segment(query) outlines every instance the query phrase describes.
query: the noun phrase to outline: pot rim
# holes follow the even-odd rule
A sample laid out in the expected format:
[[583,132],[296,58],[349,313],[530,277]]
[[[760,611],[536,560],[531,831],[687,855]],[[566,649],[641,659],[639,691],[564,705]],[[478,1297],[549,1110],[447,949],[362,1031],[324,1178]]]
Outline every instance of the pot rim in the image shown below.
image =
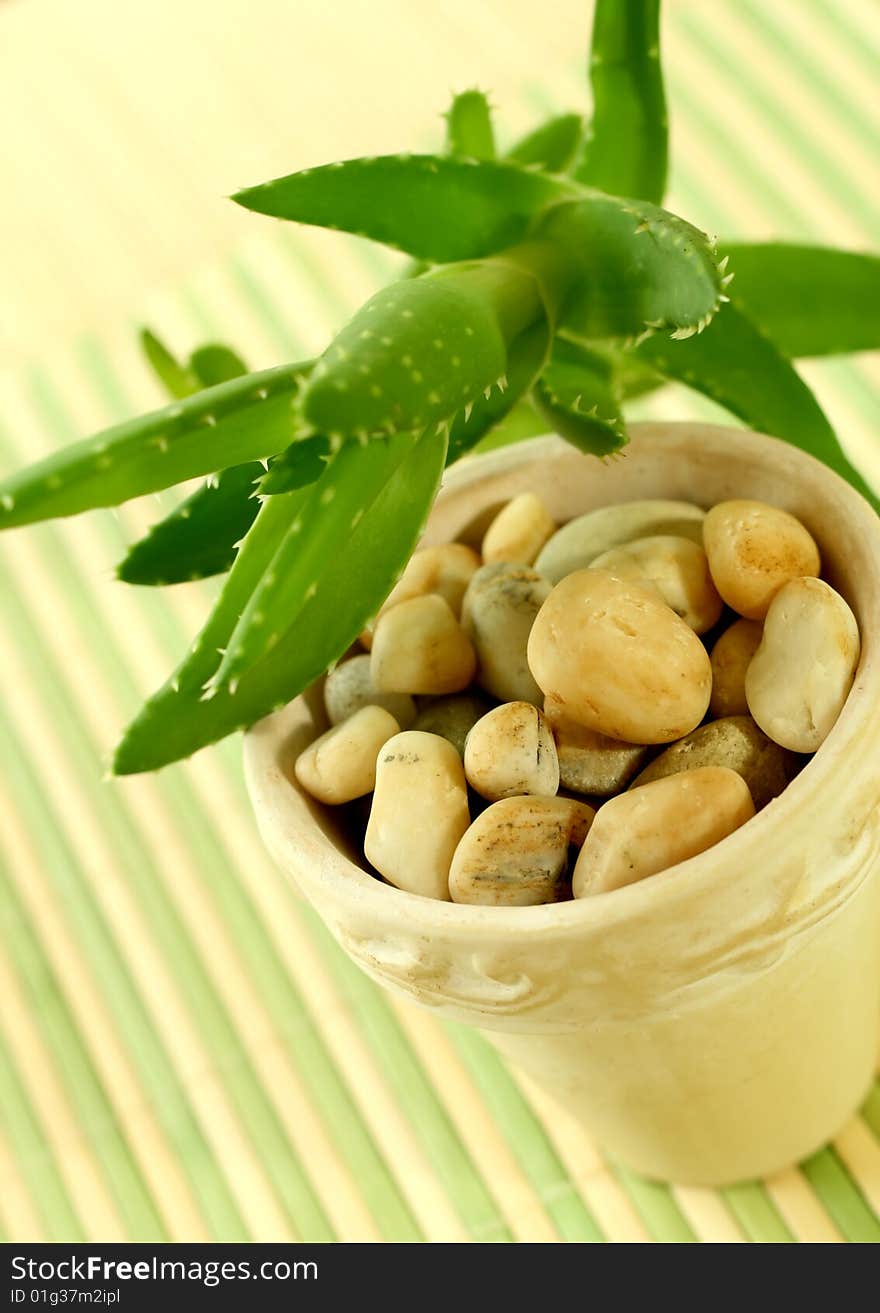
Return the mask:
[[[254,725],[244,737],[246,782],[262,832],[277,855],[279,848],[292,856],[286,867],[297,870],[297,849],[291,833],[308,834],[308,857],[317,859],[318,873],[309,872],[304,885],[318,881],[341,900],[351,900],[380,919],[406,919],[412,932],[427,934],[452,930],[476,939],[501,932],[518,939],[541,931],[575,935],[596,920],[606,928],[630,915],[634,899],[666,898],[710,867],[722,847],[727,864],[745,869],[766,857],[775,839],[805,806],[819,806],[843,755],[854,748],[866,722],[874,717],[880,734],[880,646],[862,634],[862,651],[853,687],[834,727],[813,758],[785,790],[745,825],[713,847],[643,882],[587,898],[527,907],[502,907],[448,902],[421,896],[382,882],[351,860],[317,819],[327,809],[305,796],[279,762],[291,729],[302,721],[302,696]],[[670,421],[631,424],[631,437],[656,444],[680,442],[683,437],[724,439],[754,452],[758,462],[769,453],[798,469],[815,484],[817,474],[828,491],[826,500],[846,516],[855,534],[876,540],[876,592],[880,596],[880,519],[861,495],[821,461],[786,442],[751,430],[698,422]],[[573,452],[565,440],[550,434],[466,459],[447,473],[442,488],[457,491],[496,473],[509,472],[539,457]]]

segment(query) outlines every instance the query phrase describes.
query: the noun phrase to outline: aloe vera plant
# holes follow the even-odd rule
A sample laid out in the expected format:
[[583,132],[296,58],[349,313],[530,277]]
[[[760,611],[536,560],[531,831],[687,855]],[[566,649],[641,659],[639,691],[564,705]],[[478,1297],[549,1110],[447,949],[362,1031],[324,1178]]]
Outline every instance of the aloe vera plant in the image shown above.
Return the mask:
[[173,676],[148,702],[122,738],[113,766],[119,774],[155,769],[256,720],[292,698],[341,655],[384,601],[418,539],[445,466],[483,443],[513,440],[550,427],[587,454],[604,458],[626,446],[624,402],[671,379],[703,393],[749,424],[806,448],[878,502],[847,460],[830,424],[791,359],[880,346],[880,259],[873,255],[788,244],[720,244],[661,206],[666,184],[667,122],[660,58],[659,0],[597,0],[589,66],[594,112],[553,117],[501,154],[487,98],[473,89],[454,97],[440,153],[347,160],[277,178],[236,194],[237,203],[263,215],[367,236],[413,257],[405,277],[371,297],[317,359],[250,374],[232,350],[212,343],[181,363],[149,332],[143,350],[170,395],[170,405],[63,450],[0,484],[0,528],[113,505],[203,475],[207,481],[130,549],[117,574],[128,583],[162,585],[229,572],[213,613]]

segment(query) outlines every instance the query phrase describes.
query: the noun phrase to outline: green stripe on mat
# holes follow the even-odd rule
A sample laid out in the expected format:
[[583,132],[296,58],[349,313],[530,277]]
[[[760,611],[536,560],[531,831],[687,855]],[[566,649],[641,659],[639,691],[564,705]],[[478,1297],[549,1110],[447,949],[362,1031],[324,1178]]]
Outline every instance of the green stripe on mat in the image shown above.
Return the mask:
[[130,1238],[157,1243],[169,1238],[116,1115],[108,1100],[78,1028],[11,882],[0,875],[0,918],[9,955],[9,961],[30,1004],[34,1024],[40,1032],[87,1141],[91,1144],[97,1167]]
[[199,1202],[206,1223],[217,1240],[238,1241],[250,1239],[228,1185],[215,1160],[186,1096],[126,967],[119,945],[94,901],[73,850],[47,800],[26,746],[14,736],[8,718],[5,731],[11,746],[6,760],[16,805],[24,817],[61,905],[70,911],[69,927],[81,942],[82,953],[103,985],[103,996],[137,1070],[142,1085]]
[[825,1148],[803,1162],[801,1168],[824,1207],[848,1241],[856,1243],[880,1243],[880,1222],[868,1205],[846,1168],[832,1148]]
[[488,1108],[563,1239],[572,1242],[602,1242],[605,1238],[598,1224],[587,1207],[546,1134],[542,1125],[518,1090],[501,1059],[475,1030],[455,1023],[444,1023],[452,1041],[478,1087]]
[[321,920],[311,908],[304,908],[303,918],[323,958],[338,984],[341,995],[358,1022],[364,1036],[383,1060],[398,1101],[419,1135],[435,1171],[453,1200],[464,1223],[474,1238],[489,1241],[510,1241],[512,1236],[487,1185],[474,1165],[447,1112],[434,1090],[420,1062],[382,993],[340,949]]
[[[333,1233],[303,1174],[282,1127],[260,1083],[168,893],[151,854],[150,837],[124,807],[120,796],[99,783],[103,766],[73,697],[64,698],[65,676],[32,629],[32,672],[39,677],[39,691],[47,707],[51,708],[78,777],[85,782],[94,800],[94,811],[119,847],[128,884],[203,1035],[222,1060],[226,1085],[240,1113],[280,1205],[303,1238],[326,1239]],[[13,611],[21,627],[30,628],[33,623],[19,595],[12,593]],[[84,597],[76,599],[81,606],[88,606]],[[94,646],[107,651],[109,643]]]
[[749,1240],[765,1243],[794,1243],[795,1238],[767,1194],[764,1186],[757,1183],[744,1183],[723,1189],[720,1193]]
[[[817,178],[829,195],[845,195],[847,203],[868,233],[876,232],[880,223],[880,210],[854,185],[851,176],[807,134],[801,130],[797,117],[786,111],[784,102],[762,86],[759,67],[748,84],[748,99],[758,112],[762,121],[787,149],[791,157],[808,165],[811,176]],[[694,11],[682,10],[678,18],[681,29],[689,34],[694,43],[715,66],[716,76],[722,81],[731,75],[730,53],[720,45],[718,32],[703,22]]]
[[612,1163],[616,1175],[642,1219],[654,1241],[661,1243],[695,1243],[698,1239],[674,1198],[668,1186],[660,1182],[650,1181],[623,1167]]
[[[798,33],[791,30],[791,25],[779,26],[779,16],[770,5],[756,4],[754,0],[740,0],[744,14],[753,26],[760,29],[763,39],[773,48],[780,63],[786,63],[794,75],[803,81],[805,92],[814,96],[818,92],[840,121],[839,129],[861,139],[872,153],[876,153],[876,144],[867,127],[864,115],[856,109],[856,103],[841,93],[840,89],[825,73],[825,67],[820,58],[815,57],[816,48],[803,40],[797,43],[796,58],[790,58],[795,48],[788,44]],[[853,178],[847,178],[851,187],[854,182]],[[875,66],[872,72],[876,78]]]
[[302,350],[302,336],[292,328],[291,323],[278,308],[259,279],[255,277],[243,258],[235,258],[230,263],[230,274],[246,302],[260,319],[280,351],[282,360],[299,358]]
[[43,1128],[4,1043],[0,1042],[0,1110],[10,1146],[24,1180],[29,1183],[32,1200],[45,1226],[48,1238],[57,1242],[85,1242],[88,1238],[68,1194]]

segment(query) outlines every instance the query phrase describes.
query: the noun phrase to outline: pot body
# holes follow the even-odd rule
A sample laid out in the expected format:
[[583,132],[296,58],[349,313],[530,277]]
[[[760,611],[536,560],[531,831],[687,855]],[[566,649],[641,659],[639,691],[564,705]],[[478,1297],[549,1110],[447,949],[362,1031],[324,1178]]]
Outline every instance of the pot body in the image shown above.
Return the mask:
[[783,507],[802,519],[821,546],[825,577],[847,597],[860,622],[863,655],[853,690],[836,727],[806,769],[752,821],[709,851],[647,881],[586,900],[533,908],[469,907],[427,900],[387,886],[366,873],[337,818],[300,793],[293,775],[294,756],[324,726],[317,690],[255,726],[245,739],[248,782],[260,828],[270,849],[348,952],[374,979],[440,1014],[479,1027],[500,1050],[581,1119],[604,1150],[642,1174],[686,1183],[719,1185],[777,1170],[816,1149],[839,1129],[864,1096],[874,1071],[880,1027],[880,520],[859,496],[827,468],[785,443],[732,428],[694,424],[636,426],[623,459],[600,463],[549,437],[467,461],[449,475],[432,513],[424,541],[477,541],[498,505],[526,488],[539,494],[559,522],[602,505],[646,496],[688,500],[707,506],[729,497],[759,498]]

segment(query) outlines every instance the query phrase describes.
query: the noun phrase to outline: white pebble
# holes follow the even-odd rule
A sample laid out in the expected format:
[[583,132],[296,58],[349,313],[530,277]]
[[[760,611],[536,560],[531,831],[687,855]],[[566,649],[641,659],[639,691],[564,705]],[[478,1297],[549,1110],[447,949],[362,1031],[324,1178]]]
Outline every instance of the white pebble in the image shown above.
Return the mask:
[[530,703],[519,701],[502,704],[482,717],[473,727],[467,737],[464,755],[465,774],[472,787],[482,796],[492,801],[525,794],[553,797],[559,788],[559,768],[553,735],[543,713]]
[[453,854],[469,823],[466,783],[461,760],[453,745],[437,735],[411,730],[395,736],[385,744],[378,760],[375,791],[364,843],[366,859],[392,884],[416,894],[446,900],[450,898],[448,879]]

